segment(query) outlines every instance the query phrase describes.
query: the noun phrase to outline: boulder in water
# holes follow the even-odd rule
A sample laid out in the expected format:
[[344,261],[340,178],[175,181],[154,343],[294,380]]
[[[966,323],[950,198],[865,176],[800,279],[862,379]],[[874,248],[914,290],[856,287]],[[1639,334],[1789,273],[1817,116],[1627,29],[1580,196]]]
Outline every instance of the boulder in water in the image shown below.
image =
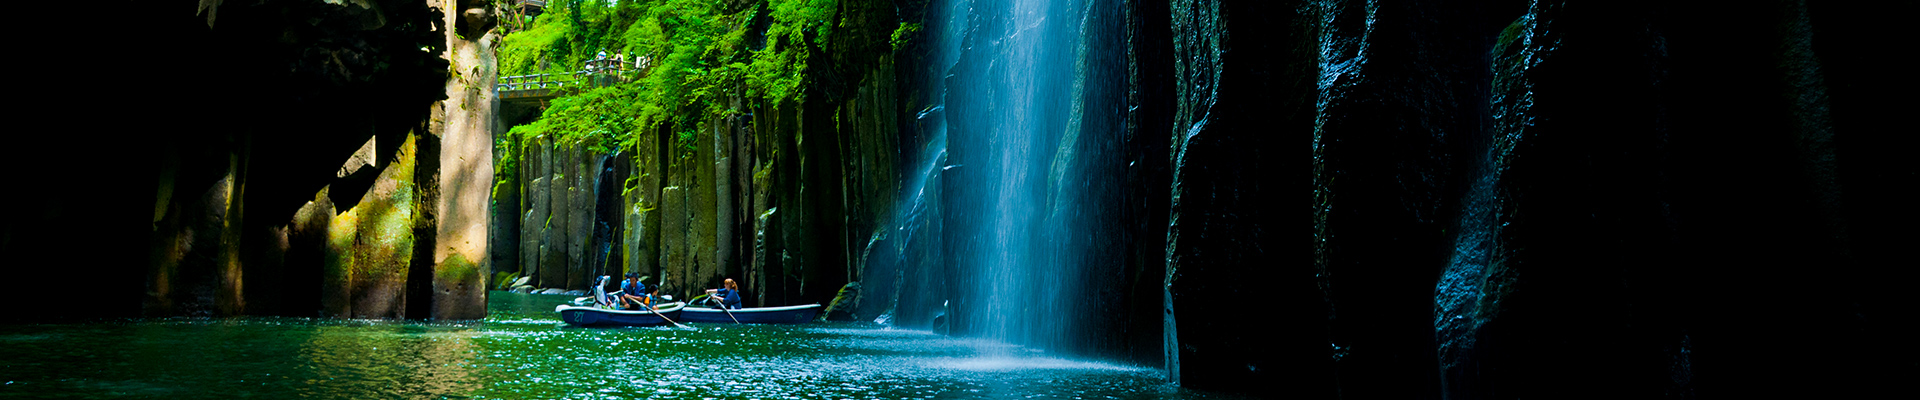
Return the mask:
[[859,319],[854,309],[859,300],[861,286],[860,282],[849,282],[840,289],[835,297],[821,314],[821,320],[842,321],[849,321]]

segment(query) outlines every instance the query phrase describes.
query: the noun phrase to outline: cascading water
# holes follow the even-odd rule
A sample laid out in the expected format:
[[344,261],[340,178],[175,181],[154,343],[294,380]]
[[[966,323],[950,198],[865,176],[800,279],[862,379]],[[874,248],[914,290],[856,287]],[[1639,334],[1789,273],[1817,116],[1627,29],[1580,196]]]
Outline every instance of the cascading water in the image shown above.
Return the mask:
[[931,136],[922,149],[918,169],[908,176],[900,206],[896,208],[890,243],[900,248],[884,249],[897,252],[899,265],[895,270],[894,290],[898,293],[876,322],[884,324],[941,329],[945,319],[937,323],[932,319],[945,317],[943,313],[935,308],[943,298],[944,291],[936,287],[935,283],[944,280],[935,278],[938,264],[938,249],[940,228],[938,175],[946,166],[946,137],[944,125],[936,120],[941,107],[935,105],[918,116]]
[[1105,225],[1118,207],[1115,182],[1123,181],[1119,149],[1126,77],[1117,1],[980,0],[954,3],[949,21],[964,22],[964,40],[942,42],[959,54],[944,80],[947,164],[941,172],[945,264],[960,278],[953,286],[955,332],[1046,350],[1075,346],[1095,318],[1098,289],[1117,282],[1121,264],[1101,255],[1113,253],[1122,237]]
[[1048,19],[1053,3],[1036,0],[981,0],[970,2],[963,52],[947,78],[946,114],[949,130],[949,162],[957,165],[946,173],[948,256],[946,262],[966,278],[958,286],[954,322],[960,332],[1016,344],[1030,344],[1034,326],[1021,317],[1045,311],[1046,303],[1035,284],[1036,256],[1033,251],[1042,194],[1042,158],[1061,122],[1060,113],[1047,110],[1064,92],[1062,68],[1071,64],[1050,61],[1061,58],[1055,41],[1048,40],[1060,21]]

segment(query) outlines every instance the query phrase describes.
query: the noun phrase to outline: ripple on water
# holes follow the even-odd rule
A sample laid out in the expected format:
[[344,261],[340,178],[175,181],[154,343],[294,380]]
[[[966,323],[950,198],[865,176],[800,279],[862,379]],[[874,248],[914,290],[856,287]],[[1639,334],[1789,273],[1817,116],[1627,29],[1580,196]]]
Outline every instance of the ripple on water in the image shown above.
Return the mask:
[[24,396],[226,398],[238,395],[290,398],[541,398],[810,399],[1159,398],[1192,398],[1199,395],[1167,386],[1160,370],[1065,358],[1002,343],[853,324],[813,324],[786,326],[694,325],[699,329],[649,328],[586,329],[566,326],[531,310],[514,317],[459,324],[281,318],[210,320],[157,319],[40,326],[0,326],[0,359],[32,361],[4,369],[15,383],[4,392]]

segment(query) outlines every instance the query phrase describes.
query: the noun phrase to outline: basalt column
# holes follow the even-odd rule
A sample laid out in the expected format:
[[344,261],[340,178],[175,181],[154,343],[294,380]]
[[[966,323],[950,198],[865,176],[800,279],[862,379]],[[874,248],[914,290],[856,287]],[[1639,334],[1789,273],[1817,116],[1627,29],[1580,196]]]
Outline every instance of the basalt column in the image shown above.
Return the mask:
[[492,134],[494,118],[496,65],[493,54],[494,43],[499,39],[494,31],[492,1],[458,0],[442,5],[446,25],[447,55],[453,72],[447,83],[447,99],[441,103],[446,117],[439,135],[437,195],[434,201],[436,227],[432,253],[430,315],[434,319],[477,319],[486,316],[486,281],[492,260],[489,250],[490,193],[493,180]]
[[573,158],[566,181],[570,182],[568,211],[565,215],[568,220],[568,239],[565,243],[568,255],[567,276],[564,288],[570,290],[586,290],[594,277],[590,277],[596,264],[593,239],[595,235],[597,200],[596,192],[606,156],[597,151],[587,142],[570,143],[569,153]]
[[567,283],[569,259],[566,245],[568,236],[571,231],[569,215],[571,176],[570,166],[574,165],[573,153],[560,145],[557,139],[548,137],[540,150],[544,153],[543,164],[548,165],[547,186],[548,196],[547,207],[548,213],[541,223],[546,235],[541,246],[540,277],[538,287],[547,288],[564,288]]

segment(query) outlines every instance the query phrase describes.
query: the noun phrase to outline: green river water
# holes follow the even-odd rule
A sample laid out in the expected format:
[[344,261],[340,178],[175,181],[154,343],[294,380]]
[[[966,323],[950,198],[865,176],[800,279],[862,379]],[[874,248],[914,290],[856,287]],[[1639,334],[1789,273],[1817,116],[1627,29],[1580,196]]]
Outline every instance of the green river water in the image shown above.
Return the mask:
[[560,323],[552,308],[571,297],[493,292],[488,320],[460,324],[287,318],[155,319],[53,324],[0,325],[0,398],[255,398],[422,399],[457,398],[494,399],[969,399],[973,398],[1180,399],[1221,397],[1170,386],[1159,369],[1047,357],[1044,353],[990,342],[860,324],[821,323],[783,326],[697,324],[684,328],[576,328]]

